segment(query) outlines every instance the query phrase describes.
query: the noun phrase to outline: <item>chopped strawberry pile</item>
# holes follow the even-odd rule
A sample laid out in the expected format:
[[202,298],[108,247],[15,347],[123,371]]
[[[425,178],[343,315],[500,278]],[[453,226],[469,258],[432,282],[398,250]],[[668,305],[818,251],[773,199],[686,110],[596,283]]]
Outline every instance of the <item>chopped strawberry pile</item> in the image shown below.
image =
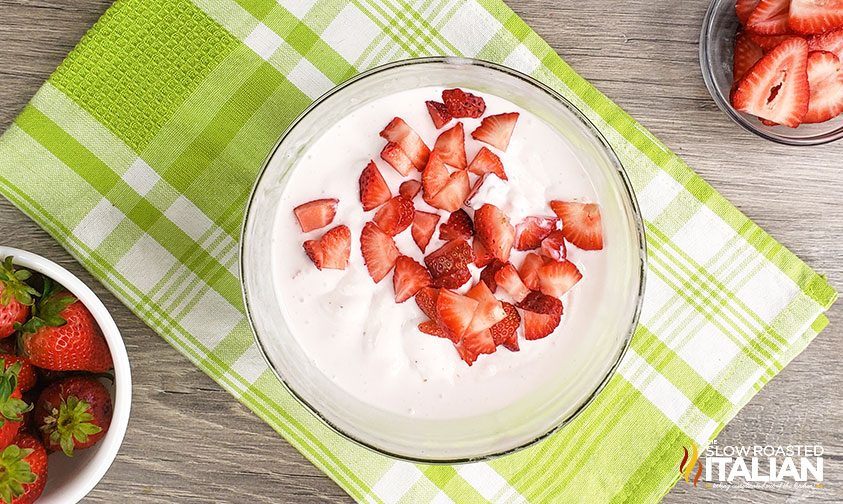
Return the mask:
[[736,0],[736,13],[741,25],[735,41],[731,101],[735,109],[755,116],[764,124],[770,126],[782,125],[795,128],[802,124],[825,122],[843,114],[843,0]]
[[[395,303],[404,303],[412,297],[426,319],[416,323],[420,333],[451,341],[457,353],[470,366],[483,355],[495,353],[500,346],[515,353],[520,350],[519,336],[532,341],[550,336],[563,320],[563,299],[585,278],[568,253],[571,244],[578,253],[604,248],[600,207],[594,203],[554,200],[536,214],[512,220],[505,206],[482,201],[490,193],[507,194],[506,151],[517,129],[519,112],[503,112],[485,116],[486,104],[482,97],[457,89],[446,89],[439,100],[425,101],[425,106],[438,135],[431,150],[416,130],[400,117],[393,118],[379,134],[385,139],[379,158],[396,173],[370,160],[359,176],[359,203],[371,220],[354,232],[341,223],[318,238],[303,241],[303,250],[318,270],[331,269],[344,270],[360,263],[351,260],[353,234],[359,237],[359,248],[367,273],[378,284],[392,272],[392,285]],[[298,205],[293,212],[304,234],[326,227],[337,218],[338,198],[323,198]],[[813,87],[823,90],[834,85],[835,63],[824,53],[813,62]],[[748,49],[743,72],[751,72],[755,57],[769,41],[743,37]],[[816,39],[818,45],[843,51],[843,41]],[[408,239],[400,237],[409,227],[414,246],[407,247]],[[469,163],[466,154],[467,141],[475,154]],[[765,26],[776,20],[758,17]],[[467,125],[475,128],[467,135]]]

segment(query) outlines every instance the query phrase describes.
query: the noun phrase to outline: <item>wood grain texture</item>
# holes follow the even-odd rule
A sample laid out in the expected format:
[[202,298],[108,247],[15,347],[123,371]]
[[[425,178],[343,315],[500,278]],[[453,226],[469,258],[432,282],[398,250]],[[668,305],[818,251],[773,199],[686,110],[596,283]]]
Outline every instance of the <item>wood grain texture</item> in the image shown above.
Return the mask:
[[[814,267],[828,275],[833,285],[843,286],[843,209],[839,203],[843,188],[843,142],[821,147],[797,148],[774,145],[742,131],[715,107],[702,82],[697,58],[699,30],[707,2],[589,0],[509,0],[509,4],[577,70],[679,154],[709,182],[771,234]],[[347,495],[244,407],[240,405],[129,312],[43,231],[5,201],[0,199],[0,243],[18,246],[57,260],[93,288],[112,311],[124,335],[134,373],[133,411],[126,439],[114,466],[84,502],[103,503],[126,499],[133,503],[280,502],[349,502]],[[825,488],[771,491],[695,489],[682,483],[664,498],[667,503],[716,502],[843,502],[843,372],[841,365],[843,302],[829,311],[831,326],[743,409],[718,437],[720,444],[822,444],[825,448]],[[104,0],[0,0],[0,131],[5,129],[47,76],[111,2]],[[636,454],[627,454],[632,464]]]

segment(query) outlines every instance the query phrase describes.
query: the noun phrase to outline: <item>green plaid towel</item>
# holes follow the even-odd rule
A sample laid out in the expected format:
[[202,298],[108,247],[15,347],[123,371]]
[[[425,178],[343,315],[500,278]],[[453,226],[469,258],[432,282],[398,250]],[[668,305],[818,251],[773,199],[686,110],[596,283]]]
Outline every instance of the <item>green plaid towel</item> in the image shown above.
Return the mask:
[[[753,395],[791,360],[828,324],[824,314],[837,295],[825,280],[751,222],[631,118],[568,67],[547,44],[499,0],[347,0],[118,0],[42,87],[0,141],[0,192],[47,230],[152,328],[267,422],[359,502],[557,502],[656,501],[676,483],[683,446],[706,445]],[[648,285],[641,323],[618,373],[589,408],[564,430],[532,448],[490,462],[458,466],[421,466],[388,459],[339,438],[287,394],[259,355],[245,317],[238,278],[238,237],[246,200],[261,163],[285,127],[317,96],[360,71],[393,60],[443,53],[492,60],[528,73],[559,91],[586,113],[613,145],[634,183],[646,222],[649,251]]]

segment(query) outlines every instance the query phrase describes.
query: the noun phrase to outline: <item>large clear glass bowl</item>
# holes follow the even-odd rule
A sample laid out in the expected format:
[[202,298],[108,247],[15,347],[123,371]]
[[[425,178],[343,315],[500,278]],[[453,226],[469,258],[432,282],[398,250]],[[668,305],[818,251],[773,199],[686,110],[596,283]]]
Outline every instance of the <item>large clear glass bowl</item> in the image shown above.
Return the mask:
[[[613,374],[636,327],[644,286],[645,246],[642,222],[631,186],[613,150],[589,120],[562,96],[531,78],[504,67],[483,61],[449,58],[424,58],[388,64],[361,74],[324,95],[311,106],[284,133],[262,169],[247,210],[242,239],[241,276],[250,323],[266,360],[290,392],[327,425],[351,440],[389,456],[428,463],[454,463],[478,460],[504,454],[538,441],[571,420],[593,399]],[[339,118],[372,101],[392,93],[427,86],[464,87],[503,97],[529,111],[558,130],[587,167],[602,207],[607,246],[602,253],[609,254],[610,295],[605,303],[592,307],[595,321],[589,334],[578,335],[583,344],[567,361],[559,362],[558,373],[536,390],[524,391],[524,397],[495,413],[443,420],[425,419],[386,412],[349,394],[316,367],[291,334],[276,288],[272,265],[284,259],[274,256],[272,237],[279,214],[279,202],[302,154]],[[301,240],[298,235],[278,239]]]
[[730,94],[733,83],[733,65],[735,38],[740,26],[735,10],[735,0],[712,0],[704,19],[699,45],[701,70],[707,88],[717,106],[742,128],[770,141],[790,145],[818,145],[840,139],[843,135],[843,115],[823,123],[799,125],[796,129],[783,126],[767,126],[754,116],[738,111],[731,105]]

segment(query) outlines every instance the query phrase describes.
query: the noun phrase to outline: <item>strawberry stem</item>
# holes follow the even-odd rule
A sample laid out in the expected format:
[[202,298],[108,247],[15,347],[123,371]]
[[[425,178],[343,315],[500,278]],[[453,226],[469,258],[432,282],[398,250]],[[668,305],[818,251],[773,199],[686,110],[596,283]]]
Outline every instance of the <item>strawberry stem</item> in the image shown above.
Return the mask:
[[90,404],[71,395],[62,401],[58,408],[54,407],[48,416],[44,418],[40,429],[49,436],[51,444],[59,444],[64,454],[72,458],[75,442],[86,443],[89,436],[102,432],[102,428],[92,423],[93,415],[89,412]]
[[43,327],[60,327],[66,324],[66,320],[60,316],[61,312],[70,305],[77,301],[76,297],[66,291],[60,290],[53,292],[56,284],[48,277],[44,277],[44,284],[43,293],[39,302],[34,304],[32,308],[32,317],[25,324],[16,324],[15,329],[21,333],[34,333]]
[[12,396],[17,388],[19,374],[22,366],[20,362],[16,362],[6,368],[5,359],[0,358],[0,368],[2,368],[2,372],[0,372],[0,428],[4,425],[6,421],[18,422],[22,420],[23,413],[30,411],[33,407],[20,399]]
[[32,453],[33,449],[22,449],[16,445],[10,445],[4,449],[0,455],[0,500],[6,503],[11,503],[13,499],[22,496],[25,492],[23,485],[34,483],[38,477],[32,471],[29,463],[24,459]]
[[0,294],[0,305],[7,306],[13,298],[23,305],[33,305],[34,301],[33,296],[39,296],[39,292],[26,283],[32,276],[31,272],[25,269],[16,270],[13,263],[13,257],[9,256],[4,258],[0,266],[0,285],[4,288]]

